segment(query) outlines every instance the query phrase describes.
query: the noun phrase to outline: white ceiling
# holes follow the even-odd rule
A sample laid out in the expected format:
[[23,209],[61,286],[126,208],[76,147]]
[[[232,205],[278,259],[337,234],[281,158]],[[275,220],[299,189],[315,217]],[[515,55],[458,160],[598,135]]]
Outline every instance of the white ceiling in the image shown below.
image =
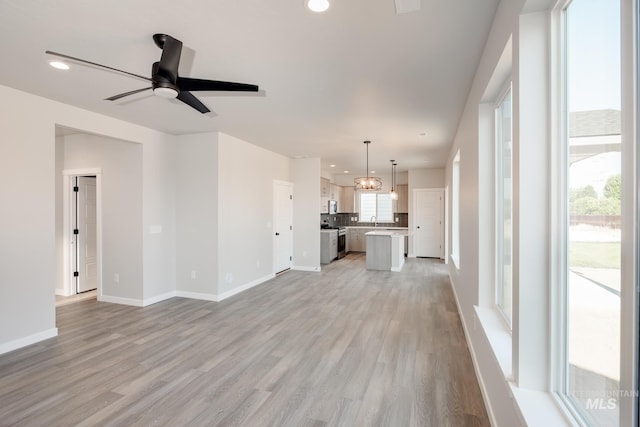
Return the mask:
[[[137,0],[132,2],[59,0],[0,0],[1,84],[173,134],[221,131],[289,157],[321,157],[323,170],[336,163],[336,170],[363,174],[365,167],[364,139],[370,139],[370,169],[388,170],[390,158],[398,161],[398,172],[411,168],[440,167],[444,164],[499,0],[422,0],[419,11],[397,15],[393,0],[331,0],[331,8],[323,14],[314,14],[305,8],[302,0],[233,0],[199,1]],[[152,63],[159,60],[161,52],[152,41],[153,33],[167,33],[184,42],[180,71],[181,76],[256,84],[262,89],[258,94],[193,93],[216,114],[203,115],[176,100],[160,99],[147,91],[115,102],[103,101],[108,96],[148,86],[146,81],[76,63],[66,73],[49,67],[47,49],[150,77]]]

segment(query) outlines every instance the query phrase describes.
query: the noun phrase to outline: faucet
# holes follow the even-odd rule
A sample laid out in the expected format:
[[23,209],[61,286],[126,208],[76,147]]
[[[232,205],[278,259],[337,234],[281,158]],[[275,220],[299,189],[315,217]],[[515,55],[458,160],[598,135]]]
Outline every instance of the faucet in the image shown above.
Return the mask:
[[373,222],[374,223],[374,227],[377,227],[377,223],[376,216],[372,216],[370,220],[370,222]]

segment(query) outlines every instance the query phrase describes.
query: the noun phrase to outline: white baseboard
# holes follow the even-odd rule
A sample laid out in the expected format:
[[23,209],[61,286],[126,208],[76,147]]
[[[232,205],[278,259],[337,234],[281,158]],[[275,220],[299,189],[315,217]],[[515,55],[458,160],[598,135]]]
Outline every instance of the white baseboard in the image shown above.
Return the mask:
[[194,299],[218,302],[217,295],[213,294],[203,293],[190,292],[186,291],[182,291],[178,290],[177,292],[176,290],[176,296],[179,297]]
[[118,297],[110,296],[106,295],[102,295],[99,300],[99,301],[103,302],[119,304],[140,307],[144,307],[144,300],[135,299]]
[[34,334],[5,343],[0,344],[0,354],[6,353],[31,345],[50,338],[56,337],[58,334],[58,328],[53,328],[51,329]]
[[172,298],[176,296],[176,291],[173,291],[163,294],[143,300],[143,307],[144,307]]
[[64,288],[60,289],[61,288],[56,288],[55,291],[55,295],[60,296],[62,296],[66,297],[72,295],[68,293],[67,293],[65,289]]
[[474,368],[475,373],[481,392],[483,398],[486,411],[490,421],[490,425],[495,426],[499,425],[492,407],[491,407],[487,388],[482,376],[477,359],[476,353],[471,341],[469,333],[463,313],[461,309],[457,293],[450,273],[448,272],[450,284],[454,297],[464,333],[466,342],[467,344]]
[[274,273],[268,275],[245,284],[221,294],[198,293],[196,292],[183,291],[177,290],[175,296],[180,297],[203,300],[208,301],[219,302],[230,297],[263,283],[276,277]]
[[319,266],[313,266],[315,267],[309,266],[293,266],[292,268],[293,270],[302,271],[315,272],[319,272],[321,271],[321,267]]
[[217,295],[217,301],[221,301],[251,288],[261,284],[276,277],[275,274],[270,274],[268,275],[250,282],[228,291],[221,294]]

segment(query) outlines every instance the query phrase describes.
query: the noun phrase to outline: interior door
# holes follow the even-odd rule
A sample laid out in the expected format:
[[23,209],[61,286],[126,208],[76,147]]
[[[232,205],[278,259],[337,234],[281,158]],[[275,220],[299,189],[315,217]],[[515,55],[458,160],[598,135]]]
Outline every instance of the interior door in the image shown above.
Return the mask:
[[77,239],[77,270],[76,292],[79,293],[89,291],[97,288],[97,227],[96,204],[96,177],[77,177],[76,186],[79,190],[76,192],[77,198],[77,222],[76,229],[78,230]]
[[274,238],[274,272],[277,273],[291,268],[293,263],[292,261],[293,249],[293,233],[292,229],[293,209],[292,195],[293,193],[293,185],[289,183],[277,181],[274,184],[274,218],[273,222]]
[[415,190],[414,195],[414,222],[413,239],[414,253],[416,257],[425,257],[442,258],[443,217],[443,190]]

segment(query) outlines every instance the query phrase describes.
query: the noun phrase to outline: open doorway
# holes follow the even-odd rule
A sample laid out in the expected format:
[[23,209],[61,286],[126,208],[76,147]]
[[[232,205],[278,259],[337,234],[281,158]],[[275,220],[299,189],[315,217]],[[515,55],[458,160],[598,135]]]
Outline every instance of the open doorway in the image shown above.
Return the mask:
[[[101,169],[88,169],[86,170],[63,170],[63,213],[64,223],[63,240],[65,249],[63,255],[64,297],[85,294],[85,297],[98,297],[101,293],[101,217],[100,213],[101,197]],[[68,300],[76,300],[80,298],[76,297]]]
[[70,257],[73,262],[73,282],[71,288],[77,294],[97,290],[97,267],[98,263],[97,252],[96,175],[88,176],[75,176],[72,182],[73,188],[71,214],[71,218],[73,229],[70,248],[71,252]]

